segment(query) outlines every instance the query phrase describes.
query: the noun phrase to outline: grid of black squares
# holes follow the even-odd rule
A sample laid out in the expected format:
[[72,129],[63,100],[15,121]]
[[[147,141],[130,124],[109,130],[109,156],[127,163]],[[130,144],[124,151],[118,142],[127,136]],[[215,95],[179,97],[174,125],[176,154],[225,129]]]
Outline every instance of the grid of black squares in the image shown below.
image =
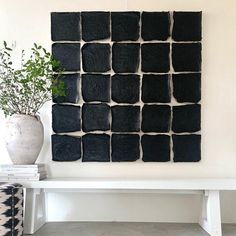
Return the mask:
[[[66,91],[66,96],[53,99],[54,103],[52,111],[53,119],[52,127],[56,134],[52,135],[52,145],[53,161],[75,161],[82,157],[82,161],[135,161],[141,158],[146,162],[163,162],[170,161],[172,147],[174,162],[195,162],[201,160],[201,137],[199,133],[201,126],[201,72],[201,12],[75,12],[71,13],[51,13],[52,50],[53,56],[60,61],[66,72],[60,79],[65,83]],[[82,138],[63,134],[65,133],[82,131]],[[176,101],[178,105],[171,106],[172,98]],[[173,26],[171,31],[171,21]]]

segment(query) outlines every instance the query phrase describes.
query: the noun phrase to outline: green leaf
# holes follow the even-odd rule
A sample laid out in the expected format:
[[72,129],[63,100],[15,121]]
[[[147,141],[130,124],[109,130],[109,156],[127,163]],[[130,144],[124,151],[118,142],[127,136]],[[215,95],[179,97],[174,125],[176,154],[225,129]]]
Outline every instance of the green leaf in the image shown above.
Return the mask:
[[[7,47],[7,43],[4,40],[4,48],[0,50],[0,107],[7,116],[15,113],[24,114],[27,110],[29,114],[34,115],[43,104],[51,98],[51,93],[53,93],[57,96],[65,96],[65,90],[64,83],[57,78],[64,72],[60,67],[60,62],[54,59],[50,53],[45,50],[42,46],[35,43],[31,50],[31,55],[25,61],[24,56],[24,50],[22,51],[21,62],[22,68],[17,70],[11,67],[12,62],[10,53],[7,51],[12,50]],[[55,66],[59,69],[58,74],[54,75],[53,67]]]
[[6,50],[11,51],[12,51],[12,49],[8,47],[5,47]]

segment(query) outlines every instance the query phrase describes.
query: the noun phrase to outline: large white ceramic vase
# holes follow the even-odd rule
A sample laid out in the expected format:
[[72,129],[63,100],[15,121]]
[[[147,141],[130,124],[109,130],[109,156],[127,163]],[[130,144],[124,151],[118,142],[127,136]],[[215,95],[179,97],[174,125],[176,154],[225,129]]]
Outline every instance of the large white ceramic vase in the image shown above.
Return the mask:
[[7,118],[6,123],[6,130],[5,137],[6,147],[13,164],[34,164],[37,159],[42,147],[44,138],[44,132],[43,125],[38,116],[36,117],[28,115],[16,114]]

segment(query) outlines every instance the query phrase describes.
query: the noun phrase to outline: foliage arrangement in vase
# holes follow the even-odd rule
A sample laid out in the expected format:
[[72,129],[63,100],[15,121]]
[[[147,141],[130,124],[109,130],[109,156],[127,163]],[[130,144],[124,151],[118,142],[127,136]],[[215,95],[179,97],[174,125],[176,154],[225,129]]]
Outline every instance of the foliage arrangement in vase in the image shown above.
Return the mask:
[[38,114],[39,109],[48,101],[51,100],[52,94],[56,97],[65,95],[64,83],[58,79],[62,71],[58,69],[56,74],[54,73],[53,68],[60,68],[60,63],[52,57],[52,55],[41,46],[34,43],[34,45],[31,49],[31,56],[26,61],[24,51],[22,51],[21,58],[21,65],[20,69],[15,69],[12,60],[12,49],[8,47],[7,43],[4,40],[4,45],[2,49],[0,49],[0,106],[6,117],[6,130],[5,141],[8,152],[11,159],[14,164],[34,164],[43,146],[44,132],[43,125]]

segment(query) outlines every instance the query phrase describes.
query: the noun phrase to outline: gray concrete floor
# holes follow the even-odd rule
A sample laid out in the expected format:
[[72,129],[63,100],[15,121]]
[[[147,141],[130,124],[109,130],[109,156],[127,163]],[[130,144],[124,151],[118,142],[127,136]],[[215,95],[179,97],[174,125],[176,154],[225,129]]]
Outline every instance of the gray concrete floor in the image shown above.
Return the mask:
[[[39,231],[34,234],[34,236],[97,236],[209,236],[205,231],[204,232],[198,224],[186,224],[164,223],[122,223],[94,222],[85,222],[81,223],[77,222],[60,222],[58,223],[48,223],[43,226]],[[226,224],[228,225],[223,225],[223,236],[236,236],[236,225]]]

